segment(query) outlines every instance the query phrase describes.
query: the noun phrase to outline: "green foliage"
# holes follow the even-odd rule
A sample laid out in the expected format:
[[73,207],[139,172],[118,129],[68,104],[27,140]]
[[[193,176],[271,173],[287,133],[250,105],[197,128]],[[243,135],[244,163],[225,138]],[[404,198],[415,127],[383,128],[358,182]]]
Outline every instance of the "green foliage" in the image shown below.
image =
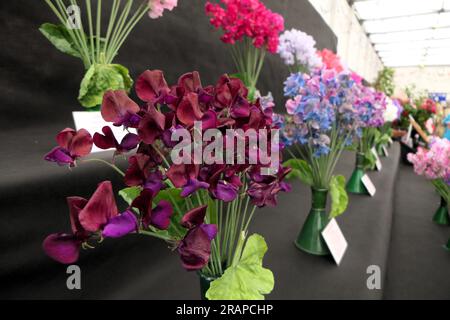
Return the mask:
[[273,290],[274,284],[274,278],[273,274],[269,269],[263,268],[262,263],[263,258],[267,250],[267,245],[263,237],[256,233],[248,238],[247,242],[240,258],[229,267],[220,278],[212,282],[210,287],[205,296],[210,300],[264,300],[264,294],[268,294]]
[[332,202],[331,206],[330,219],[335,218],[339,216],[344,213],[347,208],[349,199],[348,200],[348,195],[346,191],[346,181],[345,176],[339,175],[337,176],[333,176],[330,183],[330,194]]
[[385,93],[389,97],[393,95],[395,90],[394,80],[394,76],[395,72],[394,69],[385,67],[387,68],[385,68],[379,72],[375,87],[378,91],[381,91]]
[[66,27],[63,25],[57,25],[49,23],[43,23],[39,29],[42,34],[60,51],[69,55],[79,58],[81,58],[81,55],[69,34]]
[[133,82],[129,74],[128,69],[121,65],[117,64],[93,64],[86,73],[81,83],[78,100],[84,107],[89,108],[95,107],[101,104],[104,93],[108,90],[117,90],[121,89],[129,92],[132,86]]
[[290,179],[297,178],[301,181],[307,185],[312,186],[313,184],[313,174],[312,170],[310,166],[305,160],[297,159],[290,159],[283,164],[284,167],[288,167],[292,168],[292,171],[288,174],[287,178]]

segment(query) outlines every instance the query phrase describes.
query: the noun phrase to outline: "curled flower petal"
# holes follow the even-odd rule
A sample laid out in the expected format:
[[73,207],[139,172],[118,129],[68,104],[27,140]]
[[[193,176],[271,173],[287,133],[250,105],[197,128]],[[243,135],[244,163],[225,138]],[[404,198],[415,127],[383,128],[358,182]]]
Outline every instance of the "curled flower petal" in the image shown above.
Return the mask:
[[216,186],[216,187],[213,191],[213,193],[214,197],[225,202],[230,202],[237,198],[238,192],[238,188],[234,185],[223,181],[219,181]]
[[161,135],[164,130],[165,126],[165,116],[160,112],[152,105],[149,104],[148,111],[140,122],[138,129],[139,136],[145,143],[149,144],[153,144],[156,139]]
[[55,147],[55,148],[50,151],[50,152],[46,154],[44,158],[46,161],[55,162],[59,165],[68,165],[66,164],[73,165],[74,163],[74,159],[72,158],[67,150],[60,147]]
[[151,225],[161,230],[167,230],[170,225],[170,219],[173,213],[173,209],[171,205],[168,201],[162,200],[156,207],[152,209],[151,218]]
[[101,109],[101,114],[104,120],[108,122],[113,122],[115,126],[120,126],[129,122],[130,118],[137,113],[140,109],[138,105],[134,101],[128,97],[128,95],[125,90],[110,90],[104,93]]
[[188,231],[186,236],[179,245],[178,250],[182,262],[182,266],[189,271],[200,270],[208,263],[211,252],[211,241],[207,233],[201,228],[195,228]]
[[182,197],[187,197],[195,192],[200,189],[207,189],[209,188],[209,184],[205,182],[200,181],[194,178],[195,179],[189,179],[188,183],[184,186],[182,191],[181,194]]
[[46,254],[51,258],[63,264],[73,264],[78,260],[81,243],[82,242],[73,235],[69,234],[56,233],[48,236],[46,238],[43,242],[43,249]]
[[165,79],[162,70],[147,70],[140,75],[136,83],[135,89],[138,96],[141,100],[147,102],[154,103],[163,102],[160,100],[164,100],[165,95],[169,93],[170,90]]
[[98,185],[98,187],[83,209],[79,212],[79,220],[82,227],[87,231],[96,232],[104,227],[107,223],[109,219],[116,216],[118,212],[111,183],[110,181],[104,181]]
[[205,205],[193,209],[186,213],[183,217],[180,222],[181,225],[186,228],[191,229],[199,225],[203,224],[206,213],[207,205]]

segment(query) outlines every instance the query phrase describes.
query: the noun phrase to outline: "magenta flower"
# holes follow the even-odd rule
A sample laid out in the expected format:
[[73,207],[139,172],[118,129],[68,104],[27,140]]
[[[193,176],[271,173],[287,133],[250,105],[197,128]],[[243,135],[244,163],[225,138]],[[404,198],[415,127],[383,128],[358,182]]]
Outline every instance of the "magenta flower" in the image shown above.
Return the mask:
[[183,240],[179,244],[177,249],[180,255],[183,267],[187,270],[191,271],[196,270],[200,270],[208,263],[211,252],[211,242],[215,237],[217,233],[217,225],[205,224],[204,220],[206,213],[207,205],[193,209],[184,215],[181,221],[182,226],[189,230]]
[[59,146],[54,148],[45,156],[45,160],[58,163],[58,165],[67,165],[74,166],[75,162],[78,158],[83,157],[87,155],[91,152],[93,144],[93,140],[91,136],[88,131],[84,129],[80,129],[77,133],[74,129],[66,128],[59,133],[56,137],[57,142]]
[[107,126],[102,128],[103,135],[99,133],[95,133],[93,139],[94,143],[98,148],[106,150],[112,148],[116,148],[115,154],[120,154],[125,153],[132,150],[136,148],[140,141],[140,139],[138,135],[131,133],[127,133],[120,143],[116,139],[111,128]]
[[124,236],[137,230],[138,230],[138,221],[134,213],[130,210],[127,210],[121,214],[110,219],[107,225],[103,229],[102,236],[108,238],[119,238]]
[[122,90],[110,90],[104,93],[101,109],[101,114],[104,120],[108,122],[113,122],[113,126],[122,126],[136,128],[140,120],[140,116],[137,114],[140,110],[139,106],[132,100],[127,95],[126,91]]

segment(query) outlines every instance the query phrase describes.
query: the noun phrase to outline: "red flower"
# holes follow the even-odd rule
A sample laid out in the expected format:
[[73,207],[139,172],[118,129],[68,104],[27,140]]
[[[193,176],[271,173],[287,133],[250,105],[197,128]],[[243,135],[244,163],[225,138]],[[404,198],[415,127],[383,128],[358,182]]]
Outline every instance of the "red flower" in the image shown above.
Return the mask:
[[326,68],[334,70],[339,73],[343,71],[344,71],[344,67],[342,65],[340,58],[334,53],[331,50],[325,49],[317,52],[319,58],[320,56]]
[[87,155],[91,152],[93,144],[93,140],[89,132],[84,129],[80,129],[77,133],[74,129],[66,128],[59,133],[56,137],[57,142],[59,146],[53,149],[45,156],[45,160],[58,163],[60,165],[67,165],[74,166],[76,159]]
[[261,1],[257,0],[220,0],[224,6],[223,8],[218,4],[214,4],[208,1],[205,6],[206,14],[211,17],[210,22],[215,28],[221,28],[225,32],[221,38],[222,42],[234,44],[237,41],[241,41],[245,36],[253,39],[253,45],[257,48],[266,48],[270,53],[275,53],[277,49],[279,41],[279,34],[284,28],[284,20],[282,16],[267,9]]

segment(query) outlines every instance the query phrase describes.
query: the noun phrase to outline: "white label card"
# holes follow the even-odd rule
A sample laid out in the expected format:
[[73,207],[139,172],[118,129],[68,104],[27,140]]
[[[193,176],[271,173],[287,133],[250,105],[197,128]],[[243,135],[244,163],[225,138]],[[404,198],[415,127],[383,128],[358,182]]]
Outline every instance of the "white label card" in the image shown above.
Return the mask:
[[377,171],[381,171],[382,169],[382,164],[379,156],[377,152],[375,147],[374,146],[371,150],[371,151],[375,157],[376,159],[376,167]]
[[365,174],[362,178],[361,180],[363,183],[366,189],[372,197],[376,194],[376,188],[371,180],[367,174]]
[[343,257],[345,254],[348,247],[348,244],[338,224],[337,223],[336,219],[332,219],[325,228],[322,232],[322,235],[337,265],[339,266],[341,262]]
[[389,153],[386,147],[387,146],[383,146],[382,148],[385,156],[388,157],[389,157]]
[[[75,125],[75,129],[78,131],[82,128],[86,129],[93,137],[96,132],[101,133],[104,126],[109,126],[112,130],[115,137],[119,143],[128,132],[121,127],[116,127],[109,123],[103,120],[100,112],[79,111],[75,112],[72,112]],[[92,153],[106,151],[99,148],[94,145],[92,149]]]

